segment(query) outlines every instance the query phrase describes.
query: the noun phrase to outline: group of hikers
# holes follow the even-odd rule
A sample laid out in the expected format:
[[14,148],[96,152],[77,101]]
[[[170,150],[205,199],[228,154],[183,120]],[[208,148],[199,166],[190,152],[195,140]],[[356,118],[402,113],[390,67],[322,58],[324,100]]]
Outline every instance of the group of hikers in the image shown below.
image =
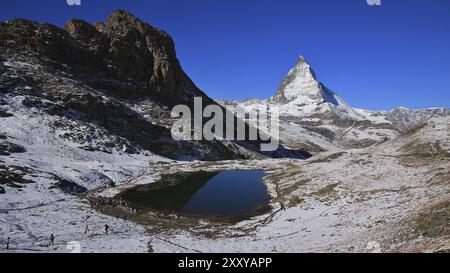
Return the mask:
[[[133,207],[121,198],[119,200],[112,198],[100,198],[88,198],[90,203],[91,208],[99,209],[103,206],[110,206],[121,207],[125,209],[130,213],[134,213],[136,214],[139,212],[138,209]],[[86,224],[84,234],[85,232],[85,236],[92,236],[91,229],[90,231],[89,225]],[[54,245],[55,241],[55,237],[52,233],[49,238],[49,246]],[[104,233],[108,236],[110,227],[108,224],[104,224]],[[12,238],[8,237],[5,244],[8,251],[10,248],[11,243],[11,239]],[[86,221],[91,217],[87,216],[83,219]],[[123,218],[126,222],[128,217],[126,215]],[[119,219],[121,218],[119,214],[115,216]]]
[[[110,198],[101,198],[97,197],[95,198],[88,198],[91,208],[100,209],[104,206],[108,206],[119,207],[126,209],[130,213],[138,214],[139,210],[133,207],[121,198],[120,199]],[[91,229],[90,231],[89,225],[86,224],[84,234],[85,232],[85,236],[92,236]],[[52,246],[55,242],[55,237],[53,233],[49,237],[49,242],[48,246]],[[11,242],[11,238],[9,236],[5,242],[6,250],[10,249]],[[104,233],[108,236],[110,227],[108,224],[104,224]],[[126,222],[128,218],[126,214],[123,218]],[[91,217],[87,216],[83,219],[86,221]],[[119,219],[121,218],[119,214],[115,216]]]
[[[55,237],[53,233],[52,233],[49,238],[49,242],[48,246],[53,246],[55,242]],[[10,248],[11,241],[11,237],[7,237],[7,239],[5,243],[6,250],[9,250]],[[105,234],[107,235],[109,234],[109,230],[110,228],[108,224],[105,224],[104,227]],[[88,236],[92,235],[91,233],[90,235],[90,230],[88,225],[86,225],[85,231],[85,235]]]
[[[89,225],[86,225],[85,228],[85,232],[84,232],[86,236],[91,236],[93,235],[90,230]],[[108,235],[109,233],[109,228],[110,228],[108,224],[105,224],[104,227],[105,234]]]

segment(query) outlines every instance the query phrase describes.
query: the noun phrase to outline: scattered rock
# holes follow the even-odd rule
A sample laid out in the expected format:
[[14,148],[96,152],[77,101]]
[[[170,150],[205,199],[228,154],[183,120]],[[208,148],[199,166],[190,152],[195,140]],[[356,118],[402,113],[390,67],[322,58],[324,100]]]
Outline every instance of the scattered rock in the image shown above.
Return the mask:
[[13,115],[7,112],[0,110],[0,118],[3,118],[12,117]]
[[30,169],[25,167],[15,166],[10,166],[0,165],[0,185],[4,185],[15,188],[22,188],[24,185],[34,183],[36,182],[23,177],[25,176],[33,173],[34,172]]
[[74,195],[82,193],[87,191],[87,188],[84,187],[77,184],[77,183],[66,180],[64,179],[58,178],[56,178],[60,180],[49,188],[50,189],[56,189],[56,188],[61,190],[65,193]]
[[3,142],[0,142],[0,155],[8,156],[14,153],[22,153],[26,152],[26,151],[23,147],[16,144],[5,141],[1,141]]

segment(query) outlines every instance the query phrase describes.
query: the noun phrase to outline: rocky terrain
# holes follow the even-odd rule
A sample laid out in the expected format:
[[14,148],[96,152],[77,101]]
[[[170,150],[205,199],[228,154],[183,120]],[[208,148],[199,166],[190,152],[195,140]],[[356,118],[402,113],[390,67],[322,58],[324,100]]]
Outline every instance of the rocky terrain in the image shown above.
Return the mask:
[[[71,20],[62,28],[21,19],[0,23],[0,242],[12,237],[9,251],[0,246],[0,252],[68,252],[67,245],[73,241],[79,242],[83,252],[368,252],[376,251],[398,252],[448,252],[450,248],[449,218],[450,186],[450,118],[448,109],[411,110],[400,108],[389,111],[374,111],[352,108],[339,96],[319,82],[309,63],[302,56],[283,81],[275,95],[268,100],[256,99],[243,102],[220,101],[250,110],[260,105],[272,105],[280,108],[281,142],[285,146],[272,153],[260,153],[258,143],[227,141],[174,141],[169,132],[174,119],[169,116],[171,107],[180,103],[192,106],[193,96],[201,96],[206,103],[216,103],[196,87],[183,70],[176,56],[174,43],[167,33],[151,26],[121,9],[112,13],[104,23],[89,24],[81,20]],[[270,198],[270,212],[230,223],[173,214],[138,213],[118,202],[116,196],[126,189],[163,180],[167,175],[203,171],[237,170],[264,170],[267,174],[264,179]],[[105,223],[112,227],[109,236],[102,231]],[[49,245],[49,234],[55,234],[55,245]]]

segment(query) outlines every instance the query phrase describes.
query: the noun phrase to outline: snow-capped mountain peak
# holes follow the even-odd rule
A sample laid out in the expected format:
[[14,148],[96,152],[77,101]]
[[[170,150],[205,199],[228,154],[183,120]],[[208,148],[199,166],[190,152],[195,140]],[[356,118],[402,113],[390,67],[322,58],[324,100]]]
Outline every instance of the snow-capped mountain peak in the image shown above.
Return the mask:
[[316,74],[306,59],[302,56],[299,56],[295,65],[289,72],[280,85],[275,95],[271,99],[272,102],[284,104],[289,103],[293,103],[301,105],[321,104],[327,102],[336,105],[345,105],[344,101],[334,93],[317,80]]

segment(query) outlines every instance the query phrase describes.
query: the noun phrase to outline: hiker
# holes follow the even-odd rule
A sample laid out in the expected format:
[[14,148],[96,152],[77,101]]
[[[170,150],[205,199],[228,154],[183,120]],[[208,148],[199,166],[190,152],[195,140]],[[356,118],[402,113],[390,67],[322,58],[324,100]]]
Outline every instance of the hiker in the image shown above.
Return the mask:
[[50,237],[50,245],[54,245],[54,238],[55,240],[54,234],[51,234]]
[[89,227],[90,226],[86,225],[85,230],[85,235],[88,236],[89,232],[90,232]]
[[105,224],[105,231],[106,235],[108,235],[109,225],[107,224]]
[[6,250],[9,250],[10,241],[10,237],[8,237],[6,243]]

